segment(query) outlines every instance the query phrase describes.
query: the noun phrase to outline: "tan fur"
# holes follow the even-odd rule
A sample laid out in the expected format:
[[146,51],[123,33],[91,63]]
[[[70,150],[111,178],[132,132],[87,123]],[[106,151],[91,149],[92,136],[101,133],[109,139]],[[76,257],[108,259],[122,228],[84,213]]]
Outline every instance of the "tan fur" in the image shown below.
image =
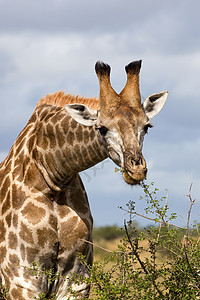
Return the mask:
[[43,98],[41,98],[37,104],[36,108],[41,105],[43,104],[47,104],[59,107],[63,107],[67,104],[71,104],[78,103],[86,105],[92,109],[97,110],[100,108],[99,101],[97,98],[89,98],[77,96],[69,95],[71,94],[66,94],[62,91],[60,91],[53,94],[48,94]]

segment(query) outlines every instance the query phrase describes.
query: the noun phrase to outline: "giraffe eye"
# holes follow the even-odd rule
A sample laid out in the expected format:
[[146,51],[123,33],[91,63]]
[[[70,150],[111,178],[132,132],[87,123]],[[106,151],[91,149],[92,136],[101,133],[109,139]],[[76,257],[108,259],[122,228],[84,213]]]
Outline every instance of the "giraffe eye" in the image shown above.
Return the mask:
[[108,130],[108,128],[104,126],[100,127],[98,129],[101,135],[104,136],[107,134]]
[[144,129],[145,134],[149,133],[148,132],[148,129],[153,127],[153,125],[149,123],[150,124],[146,124],[143,129]]

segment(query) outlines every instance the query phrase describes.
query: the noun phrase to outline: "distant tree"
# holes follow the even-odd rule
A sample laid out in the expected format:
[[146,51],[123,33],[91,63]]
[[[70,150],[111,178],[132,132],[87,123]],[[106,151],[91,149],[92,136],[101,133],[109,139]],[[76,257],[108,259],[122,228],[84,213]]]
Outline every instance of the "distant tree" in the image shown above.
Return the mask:
[[112,225],[114,226],[108,226],[98,227],[93,229],[93,239],[96,241],[98,241],[102,239],[109,240],[110,240],[123,237],[124,235],[124,231],[116,225]]

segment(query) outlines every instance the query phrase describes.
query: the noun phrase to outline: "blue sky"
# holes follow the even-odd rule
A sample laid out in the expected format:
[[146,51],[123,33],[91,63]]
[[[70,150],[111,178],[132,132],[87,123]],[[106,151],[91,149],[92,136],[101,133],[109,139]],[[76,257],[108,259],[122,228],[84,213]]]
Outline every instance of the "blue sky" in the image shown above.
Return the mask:
[[[28,1],[0,0],[0,101],[1,107],[0,130],[0,160],[6,157],[11,146],[31,115],[38,100],[48,93],[52,93],[61,89],[68,93],[86,96],[97,96],[99,92],[98,82],[94,70],[94,63],[100,59],[110,64],[112,68],[111,78],[112,84],[116,91],[120,91],[124,86],[126,80],[124,66],[133,60],[142,59],[143,63],[140,75],[140,86],[143,99],[152,93],[169,90],[169,97],[163,110],[152,122],[154,126],[145,138],[143,151],[149,168],[148,182],[154,181],[163,196],[168,189],[168,201],[171,212],[175,211],[180,215],[177,224],[185,225],[189,203],[186,196],[191,182],[193,182],[192,194],[196,201],[193,210],[193,220],[200,218],[200,91],[200,40],[199,36],[200,24],[199,14],[200,2],[196,0],[187,1],[129,0],[86,0],[82,1],[56,0],[42,0]],[[129,187],[123,181],[119,173],[115,173],[115,166],[110,160],[106,161],[81,175],[85,184],[96,226],[111,224],[123,225],[123,219],[128,217],[117,206],[125,206],[130,199],[136,201],[137,212],[143,212],[146,203],[138,199],[143,193],[140,187]],[[142,226],[148,224],[142,219],[137,219]]]

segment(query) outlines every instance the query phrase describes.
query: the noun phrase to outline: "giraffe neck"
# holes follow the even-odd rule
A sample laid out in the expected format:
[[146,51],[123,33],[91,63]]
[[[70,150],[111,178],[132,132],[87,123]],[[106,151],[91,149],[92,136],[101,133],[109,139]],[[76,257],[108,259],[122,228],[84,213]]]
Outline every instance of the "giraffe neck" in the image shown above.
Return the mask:
[[32,152],[32,156],[36,164],[47,184],[51,189],[59,191],[70,181],[74,174],[87,169],[107,158],[107,154],[101,136],[94,126],[89,127],[78,123],[67,114],[64,108],[62,108],[45,105],[39,107],[35,112],[38,116],[37,127],[35,131],[35,137],[34,146]]

